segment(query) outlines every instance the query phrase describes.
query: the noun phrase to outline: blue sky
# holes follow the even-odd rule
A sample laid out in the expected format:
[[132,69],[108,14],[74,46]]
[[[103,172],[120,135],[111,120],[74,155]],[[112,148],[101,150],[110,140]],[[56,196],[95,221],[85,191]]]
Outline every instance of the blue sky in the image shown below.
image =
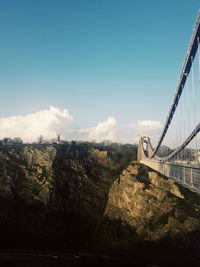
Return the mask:
[[47,109],[52,105],[60,110],[67,109],[74,118],[74,128],[89,128],[112,117],[116,120],[117,126],[123,136],[123,128],[142,120],[152,120],[164,123],[178,80],[197,14],[200,7],[199,1],[195,0],[155,0],[149,1],[131,0],[20,0],[0,0],[0,88],[1,92],[0,105],[0,118],[30,114]]

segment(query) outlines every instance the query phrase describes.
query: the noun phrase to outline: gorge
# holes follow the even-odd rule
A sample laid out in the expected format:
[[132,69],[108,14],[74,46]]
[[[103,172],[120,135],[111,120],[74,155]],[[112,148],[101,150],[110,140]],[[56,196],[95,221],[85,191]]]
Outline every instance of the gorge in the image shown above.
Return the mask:
[[147,264],[154,264],[154,266],[173,266],[177,261],[184,266],[199,266],[200,248],[199,240],[200,232],[200,198],[198,194],[192,192],[171,180],[164,177],[137,162],[136,157],[137,149],[136,145],[103,144],[70,142],[57,145],[43,144],[0,146],[0,232],[1,238],[0,249],[14,250],[51,251],[58,251],[64,253],[72,253],[78,255],[106,255],[111,257],[129,260],[137,266],[150,266]]

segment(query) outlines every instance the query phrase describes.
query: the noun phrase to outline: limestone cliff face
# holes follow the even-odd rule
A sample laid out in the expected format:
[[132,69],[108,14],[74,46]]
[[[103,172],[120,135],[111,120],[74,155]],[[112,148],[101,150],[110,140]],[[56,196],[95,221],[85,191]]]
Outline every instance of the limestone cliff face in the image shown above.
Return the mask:
[[127,169],[123,171],[119,179],[113,183],[109,193],[109,198],[105,213],[106,213],[111,220],[116,219],[120,219],[136,229],[136,232],[149,240],[159,239],[165,235],[169,231],[177,232],[179,228],[183,228],[183,223],[178,221],[178,216],[179,212],[178,204],[184,197],[179,188],[172,180],[162,178],[158,173],[151,171],[144,173],[140,173],[142,168],[143,168],[145,172],[145,168],[137,164],[132,163]]
[[47,204],[49,197],[49,190],[51,178],[53,174],[52,167],[53,162],[56,155],[56,149],[53,147],[46,147],[42,149],[38,149],[34,147],[25,146],[16,148],[4,149],[4,151],[0,152],[0,197],[12,197],[16,196],[28,204],[32,204],[38,202],[45,204]]
[[107,203],[108,193],[111,185],[116,178],[116,171],[115,162],[109,157],[108,152],[94,148],[87,144],[77,144],[73,142],[60,145],[30,145],[2,146],[0,149],[0,232],[2,243],[0,243],[1,249],[7,246],[20,247],[28,247],[48,249],[52,247],[54,250],[60,247],[67,251],[80,249],[93,231],[98,221],[103,215]]
[[[172,181],[165,178],[136,162],[132,163],[126,167],[130,156],[126,158],[125,155],[131,155],[131,147],[124,147],[124,152],[117,146],[104,150],[88,144],[77,144],[73,143],[60,145],[25,145],[5,147],[0,147],[0,233],[1,239],[0,248],[23,248],[49,250],[60,250],[78,252],[84,247],[84,251],[103,253],[111,255],[128,257],[132,254],[140,263],[142,254],[147,248],[150,241],[151,245],[147,255],[154,255],[156,260],[158,253],[163,254],[167,263],[165,247],[172,255],[181,247],[199,256],[200,246],[200,197]],[[192,259],[187,259],[183,257],[184,261],[188,261],[189,267]],[[172,266],[173,259],[165,266]],[[162,240],[169,241],[160,244]]]
[[80,147],[72,146],[61,146],[58,151],[53,165],[54,177],[52,183],[52,192],[51,197],[52,205],[57,209],[67,211],[72,214],[78,214],[89,221],[94,222],[98,220],[103,215],[107,201],[109,189],[115,178],[113,171],[113,169],[106,151],[100,151],[97,149],[89,149],[84,146]]
[[[110,188],[108,202],[105,211],[104,217],[100,223],[95,233],[91,242],[94,246],[89,249],[102,253],[114,253],[119,255],[124,253],[129,256],[132,255],[141,261],[141,256],[144,251],[148,250],[147,255],[151,254],[156,259],[159,253],[164,254],[162,260],[168,261],[169,256],[166,252],[166,248],[175,257],[178,250],[183,249],[199,255],[200,247],[199,237],[200,235],[200,196],[177,184],[173,181],[163,177],[157,173],[136,162],[132,162],[122,173]],[[152,249],[153,244],[149,247],[149,242],[159,245]],[[186,259],[182,251],[182,259],[190,261],[192,259]],[[175,260],[173,257],[168,264]]]

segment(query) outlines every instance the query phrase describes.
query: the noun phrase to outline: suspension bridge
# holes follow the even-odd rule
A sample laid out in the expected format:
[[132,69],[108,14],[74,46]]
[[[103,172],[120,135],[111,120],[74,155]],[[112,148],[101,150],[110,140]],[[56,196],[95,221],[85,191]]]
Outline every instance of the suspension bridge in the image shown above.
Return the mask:
[[193,191],[200,193],[200,123],[199,121],[200,117],[200,38],[200,11],[199,11],[195,25],[193,29],[192,36],[186,55],[176,90],[173,99],[172,104],[170,108],[161,134],[156,146],[153,147],[149,135],[141,135],[138,146],[138,161],[162,174],[167,177],[175,180],[179,183]]

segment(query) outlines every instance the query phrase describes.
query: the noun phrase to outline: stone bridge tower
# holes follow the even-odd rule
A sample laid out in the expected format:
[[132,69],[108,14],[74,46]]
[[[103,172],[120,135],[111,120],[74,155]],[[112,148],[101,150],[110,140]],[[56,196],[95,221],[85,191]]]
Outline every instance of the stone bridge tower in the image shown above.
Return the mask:
[[140,137],[138,145],[137,157],[137,161],[139,161],[145,158],[147,158],[152,155],[152,148],[149,136],[147,135],[140,135]]

